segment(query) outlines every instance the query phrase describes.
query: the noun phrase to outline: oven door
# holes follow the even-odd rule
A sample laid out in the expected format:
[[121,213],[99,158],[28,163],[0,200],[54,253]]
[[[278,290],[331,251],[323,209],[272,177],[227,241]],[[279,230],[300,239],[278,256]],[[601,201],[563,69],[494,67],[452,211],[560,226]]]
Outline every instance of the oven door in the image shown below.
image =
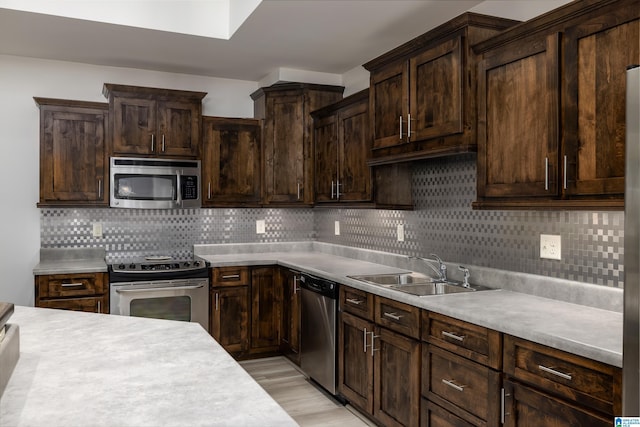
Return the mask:
[[183,321],[198,322],[208,331],[208,300],[209,296],[208,279],[189,279],[187,280],[174,280],[139,282],[119,282],[110,284],[110,310],[111,314]]

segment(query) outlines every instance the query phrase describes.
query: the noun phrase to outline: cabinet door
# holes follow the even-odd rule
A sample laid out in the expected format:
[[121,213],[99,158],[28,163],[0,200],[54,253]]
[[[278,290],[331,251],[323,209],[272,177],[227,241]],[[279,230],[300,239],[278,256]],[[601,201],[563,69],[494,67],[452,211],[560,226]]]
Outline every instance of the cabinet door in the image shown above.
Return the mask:
[[261,193],[260,132],[260,124],[259,120],[239,119],[229,119],[205,117],[203,121],[203,147],[202,164],[203,186],[203,198],[205,206],[230,205],[256,205],[260,203]]
[[107,204],[106,189],[106,171],[105,135],[107,115],[106,111],[95,109],[80,110],[76,109],[68,111],[50,109],[42,106],[41,121],[40,173],[40,205],[47,205],[74,202],[81,204],[100,205]]
[[374,417],[387,426],[418,426],[420,409],[420,392],[421,356],[420,345],[418,341],[390,331],[385,328],[376,328],[376,337],[374,341],[375,362],[374,375]]
[[339,174],[339,184],[337,189],[338,201],[369,201],[372,197],[372,171],[365,161],[369,156],[371,145],[369,137],[369,123],[368,106],[366,102],[361,102],[341,110],[338,114],[338,132],[339,148],[338,152]]
[[251,294],[252,301],[251,306],[251,350],[257,352],[263,352],[276,351],[279,349],[280,337],[280,322],[282,298],[281,293],[281,287],[277,286],[277,270],[272,267],[260,267],[252,269]]
[[156,152],[158,142],[156,133],[157,129],[157,104],[155,100],[149,99],[128,98],[122,97],[115,97],[113,101],[113,124],[112,149],[114,154],[152,154]]
[[109,312],[109,302],[107,294],[101,296],[97,296],[77,298],[55,299],[40,300],[37,304],[37,307],[77,311],[108,314]]
[[459,37],[426,51],[410,59],[409,80],[410,93],[409,97],[411,120],[409,124],[411,132],[409,138],[413,141],[445,136],[463,132],[463,74],[462,39]]
[[389,147],[406,143],[406,119],[408,111],[408,63],[403,61],[372,72],[370,79],[370,119],[371,133],[373,140],[373,149]]
[[221,345],[230,353],[237,355],[246,352],[249,347],[249,286],[238,286],[234,287],[213,288],[212,292],[211,309],[211,321],[210,330],[212,335],[220,345]]
[[601,416],[578,406],[567,403],[543,393],[509,380],[505,380],[504,384],[505,402],[504,427],[516,427],[520,426],[533,427],[564,426],[579,426],[600,427],[611,426],[613,418]]
[[371,336],[374,330],[373,323],[347,313],[341,312],[340,316],[338,342],[338,386],[340,394],[346,398],[352,405],[369,414],[373,414],[373,400],[374,396],[373,385],[373,372],[374,362],[371,347]]
[[337,115],[333,114],[314,121],[315,167],[315,198],[316,202],[320,202],[337,201],[337,193],[336,189],[339,178],[338,165],[338,128]]
[[478,134],[478,197],[546,197],[558,195],[558,174],[559,124],[559,87],[558,34],[547,37],[518,42],[481,61],[478,72],[478,93],[479,111]]
[[[626,69],[627,65],[640,63],[638,7],[633,8],[622,8],[614,13],[599,17],[597,23],[588,22],[567,30],[564,42],[566,83],[564,137],[565,147],[563,161],[565,168],[563,175],[563,189],[567,195],[622,195],[624,191],[625,153],[625,123]],[[623,22],[633,17],[637,18],[630,22]]]
[[198,157],[199,155],[201,116],[201,105],[193,103],[177,101],[158,101],[157,105],[158,123],[158,132],[156,136],[156,153],[162,156]]
[[280,272],[283,291],[283,298],[281,326],[280,351],[299,365],[300,322],[300,300],[299,273],[288,269],[282,268]]
[[265,197],[267,203],[303,203],[305,199],[305,187],[310,184],[305,182],[304,112],[303,103],[304,95],[292,95],[294,96],[270,97],[267,101],[267,110],[272,113],[265,122],[264,160],[265,168]]

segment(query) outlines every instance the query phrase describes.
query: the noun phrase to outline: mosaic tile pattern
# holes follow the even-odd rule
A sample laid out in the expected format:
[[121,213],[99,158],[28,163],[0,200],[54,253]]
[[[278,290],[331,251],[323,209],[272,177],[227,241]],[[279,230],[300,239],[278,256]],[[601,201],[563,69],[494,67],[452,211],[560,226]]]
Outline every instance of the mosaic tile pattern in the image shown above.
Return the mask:
[[[624,287],[624,212],[539,211],[475,211],[470,208],[476,192],[475,154],[419,162],[414,165],[413,184],[415,211],[356,209],[271,209],[195,209],[173,210],[97,209],[41,209],[41,248],[93,247],[105,246],[108,262],[147,255],[167,255],[179,258],[191,255],[191,244],[273,242],[317,240],[325,242],[402,254],[424,256],[435,252],[447,261],[549,276],[613,287]],[[539,259],[539,234],[558,234],[562,236],[562,261]],[[94,238],[91,234],[94,221],[103,224],[104,238]],[[259,235],[255,233],[256,219],[265,219],[267,233]],[[405,242],[398,242],[396,235],[397,224],[405,225]],[[341,235],[334,236],[334,223],[340,221]]]
[[[620,211],[606,212],[562,211],[476,211],[471,208],[476,192],[476,177],[475,154],[430,160],[415,164],[413,174],[414,211],[385,211],[346,209],[317,210],[315,215],[317,240],[338,244],[410,255],[425,256],[434,252],[448,261],[542,275],[613,287],[623,287],[624,235],[624,213]],[[539,234],[557,234],[562,236],[562,261],[539,259]],[[396,236],[397,224],[405,225],[405,242],[398,242]],[[334,236],[334,223],[338,219],[341,223],[341,235]]]

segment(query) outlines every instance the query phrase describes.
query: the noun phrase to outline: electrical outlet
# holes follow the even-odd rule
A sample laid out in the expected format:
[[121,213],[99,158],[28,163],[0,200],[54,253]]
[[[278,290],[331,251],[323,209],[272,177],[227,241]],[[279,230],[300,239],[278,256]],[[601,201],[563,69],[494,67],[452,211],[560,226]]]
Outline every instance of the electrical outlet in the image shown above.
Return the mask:
[[403,242],[405,239],[404,226],[403,224],[399,224],[398,226],[397,224],[397,238],[398,242]]
[[103,237],[103,231],[102,224],[98,222],[97,223],[93,223],[92,229],[92,233],[93,237],[99,238]]
[[561,235],[550,235],[540,234],[540,258],[550,259],[557,260],[561,260]]
[[334,226],[334,231],[335,235],[340,235],[340,221],[335,221]]
[[257,220],[256,223],[256,233],[259,234],[264,234],[265,232],[265,220]]

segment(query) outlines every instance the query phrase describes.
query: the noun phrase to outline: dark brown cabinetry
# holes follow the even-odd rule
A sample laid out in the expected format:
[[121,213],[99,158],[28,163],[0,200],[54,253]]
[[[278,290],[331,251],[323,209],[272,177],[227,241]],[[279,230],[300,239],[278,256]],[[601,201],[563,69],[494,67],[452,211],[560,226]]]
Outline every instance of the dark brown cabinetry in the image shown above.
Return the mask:
[[508,378],[505,382],[505,426],[532,425],[578,425],[601,426],[610,425],[614,415],[619,415],[622,409],[621,404],[622,374],[621,369],[507,335],[504,336],[504,371]]
[[279,276],[277,267],[255,267],[251,269],[251,309],[250,348],[251,353],[269,353],[278,351],[280,343],[280,330],[282,299],[282,289],[278,284],[278,278]]
[[[500,424],[502,345],[501,333],[434,313],[422,311],[422,339],[424,340],[422,352],[422,411],[427,420],[423,420],[423,426],[429,420],[437,417],[448,421],[441,425],[460,425],[491,426]],[[452,420],[464,420],[458,424]]]
[[478,68],[478,201],[473,205],[477,208],[622,208],[624,187],[624,146],[625,120],[624,103],[618,102],[625,97],[626,65],[640,62],[639,24],[640,8],[637,0],[597,1],[582,0],[573,2],[505,32],[473,47],[484,56]]
[[108,104],[41,98],[34,98],[40,110],[40,194],[39,207],[52,206],[108,206],[108,172],[106,150],[108,111]]
[[39,307],[101,313],[109,313],[108,273],[78,273],[72,274],[40,275],[35,277],[35,306]]
[[221,267],[212,269],[210,332],[213,338],[229,352],[236,357],[240,357],[249,351],[249,299],[251,279],[249,267]]
[[312,113],[314,120],[315,170],[315,203],[334,202],[359,202],[372,200],[372,184],[371,171],[366,162],[371,148],[369,136],[368,89],[350,96],[335,104]]
[[202,117],[203,137],[202,168],[203,195],[202,193],[203,206],[209,207],[216,206],[258,206],[261,201],[261,124],[259,120],[210,117]]
[[[343,286],[340,290],[340,299],[341,309],[339,326],[338,355],[338,374],[339,392],[356,407],[384,425],[395,426],[415,426],[419,425],[420,373],[420,343],[410,336],[403,335],[394,331],[401,331],[419,336],[420,322],[416,322],[414,326],[409,326],[413,318],[419,318],[419,309],[380,297],[372,297],[366,293]],[[354,312],[366,318],[362,318],[349,314]]]
[[476,94],[475,77],[476,55],[469,47],[515,24],[515,21],[474,14],[466,13],[364,65],[371,72],[370,83],[370,121],[373,146],[371,165],[432,157],[476,150]]
[[110,114],[111,144],[109,152],[116,155],[160,156],[196,158],[200,155],[201,131],[202,101],[206,93],[120,85],[106,83],[103,88],[103,95],[109,99]]
[[263,121],[264,204],[311,205],[314,199],[313,192],[313,125],[310,112],[338,101],[342,98],[343,87],[293,83],[287,83],[259,89],[251,95],[254,102],[254,116]]
[[282,285],[283,293],[283,298],[281,322],[280,352],[296,363],[300,364],[300,321],[301,317],[300,306],[300,272],[295,271],[285,268],[280,268],[280,281]]

